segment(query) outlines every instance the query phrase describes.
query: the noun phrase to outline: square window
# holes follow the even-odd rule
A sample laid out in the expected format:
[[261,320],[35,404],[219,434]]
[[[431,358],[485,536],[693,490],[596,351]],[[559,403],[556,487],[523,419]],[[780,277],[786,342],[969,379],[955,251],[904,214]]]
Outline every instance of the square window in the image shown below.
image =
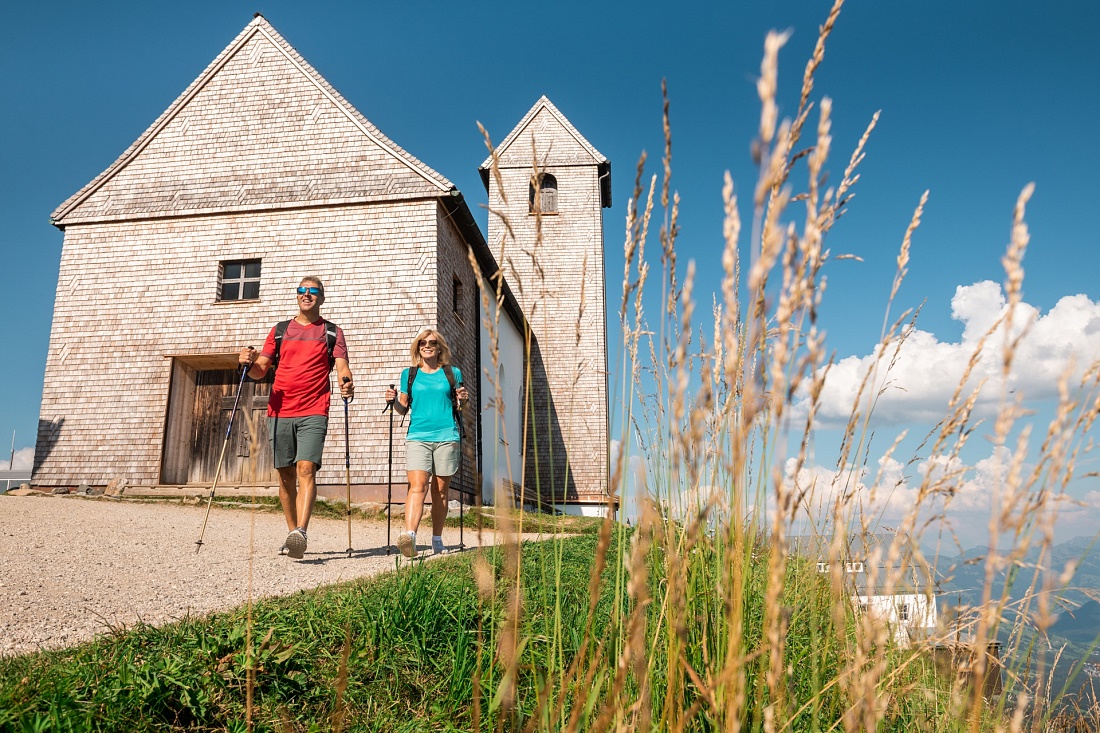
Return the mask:
[[261,259],[225,261],[220,263],[220,283],[218,301],[255,300],[259,299]]

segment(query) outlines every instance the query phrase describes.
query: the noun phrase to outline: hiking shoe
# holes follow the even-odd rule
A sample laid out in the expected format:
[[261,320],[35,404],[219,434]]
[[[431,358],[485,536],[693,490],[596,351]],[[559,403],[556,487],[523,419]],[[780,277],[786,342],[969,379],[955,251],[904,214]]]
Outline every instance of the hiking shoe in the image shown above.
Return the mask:
[[415,535],[408,532],[401,532],[397,539],[397,546],[401,553],[407,558],[413,558],[416,556],[415,541]]
[[444,554],[446,550],[441,537],[433,537],[432,542],[432,550],[434,555]]
[[307,546],[307,540],[305,531],[299,528],[291,532],[287,537],[285,543],[288,556],[293,559],[302,559]]

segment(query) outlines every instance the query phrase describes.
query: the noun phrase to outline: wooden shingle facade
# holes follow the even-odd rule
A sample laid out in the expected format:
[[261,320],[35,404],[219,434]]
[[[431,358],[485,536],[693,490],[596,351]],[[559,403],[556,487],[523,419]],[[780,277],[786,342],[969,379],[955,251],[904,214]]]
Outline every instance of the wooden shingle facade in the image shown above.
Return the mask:
[[[606,499],[608,487],[608,407],[605,282],[602,209],[611,205],[610,164],[543,95],[479,168],[488,193],[490,210],[502,215],[489,217],[488,239],[531,329],[530,385],[538,399],[531,401],[525,438],[524,486],[540,486],[541,499],[564,509],[569,504],[597,505]],[[491,172],[494,157],[500,180]]]
[[[321,77],[262,17],[258,15],[117,161],[59,207],[51,218],[64,236],[32,482],[39,487],[103,485],[120,478],[132,486],[182,486],[211,481],[210,445],[220,446],[236,389],[236,355],[242,344],[260,345],[273,324],[296,313],[293,289],[304,275],[318,275],[327,285],[322,315],[344,328],[360,402],[352,405],[351,478],[359,499],[385,496],[389,418],[376,409],[383,388],[407,365],[408,345],[421,326],[435,326],[447,335],[475,405],[482,403],[480,300],[470,254],[487,275],[498,267],[459,190],[449,181],[387,138]],[[259,426],[259,441],[248,439],[248,420],[238,418],[222,483],[273,483],[263,426],[267,385],[250,383],[242,393],[242,415]],[[319,486],[344,486],[343,406],[335,396]],[[466,410],[463,468],[454,484],[465,492],[476,492],[480,461],[480,413]],[[522,306],[507,292],[504,305],[515,329],[524,323]],[[404,440],[394,440],[395,485],[404,481]]]

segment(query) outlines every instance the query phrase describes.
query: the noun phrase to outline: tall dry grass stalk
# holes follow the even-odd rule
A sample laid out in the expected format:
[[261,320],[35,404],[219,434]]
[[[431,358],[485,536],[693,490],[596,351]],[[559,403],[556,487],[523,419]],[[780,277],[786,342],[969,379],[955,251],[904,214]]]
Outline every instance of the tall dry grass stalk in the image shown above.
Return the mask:
[[[1042,730],[1056,697],[1041,662],[1033,676],[1010,662],[1008,691],[993,700],[983,695],[991,641],[1005,641],[1011,656],[1052,624],[1057,593],[1071,582],[1073,567],[1055,568],[1050,559],[1056,519],[1100,408],[1100,364],[1062,375],[1057,411],[1036,452],[1020,398],[1007,390],[1019,344],[1028,330],[1019,313],[1030,186],[1019,196],[1005,260],[1007,309],[979,343],[940,421],[921,442],[919,459],[944,467],[915,477],[911,504],[885,527],[883,511],[897,485],[868,467],[899,452],[905,433],[876,455],[874,414],[913,332],[919,308],[890,316],[907,272],[929,192],[922,194],[901,239],[879,342],[851,407],[832,478],[813,470],[812,441],[832,361],[817,321],[829,262],[857,256],[832,254],[824,239],[850,204],[877,114],[870,119],[835,188],[826,184],[832,145],[832,100],[813,101],[814,79],[843,3],[835,1],[804,71],[798,108],[789,122],[778,118],[779,56],[788,35],[768,34],[757,86],[761,107],[758,135],[751,148],[760,173],[750,193],[753,212],[747,266],[742,265],[742,220],[733,179],[725,176],[721,295],[712,296],[711,324],[703,325],[695,301],[695,264],[677,262],[679,198],[672,185],[672,130],[668,90],[664,85],[662,181],[646,174],[643,153],[626,210],[623,284],[619,306],[622,358],[614,378],[623,446],[610,465],[611,507],[628,491],[632,465],[641,459],[648,475],[632,530],[608,516],[601,527],[589,578],[585,622],[565,629],[562,587],[540,589],[548,609],[523,606],[537,580],[522,575],[524,553],[539,552],[560,571],[561,549],[520,546],[523,516],[504,520],[511,535],[499,570],[476,559],[475,572],[490,628],[478,627],[481,647],[473,705],[474,728],[541,730],[719,730],[723,731]],[[1002,470],[988,523],[991,549],[982,560],[986,579],[979,605],[954,609],[951,624],[932,623],[939,577],[922,550],[921,537],[938,532],[968,472],[961,452],[978,426],[979,395],[991,386],[973,376],[994,349],[999,349],[1001,400],[991,430]],[[491,353],[490,383],[496,376],[503,274],[477,272]],[[541,214],[537,209],[534,247],[521,248],[503,210],[489,207],[506,234],[492,246],[502,267],[518,256],[537,262],[542,244]],[[535,267],[533,280],[508,282],[530,305],[530,320],[546,319],[553,294]],[[646,312],[650,269],[646,245],[656,216],[662,277],[657,310]],[[532,423],[529,388],[522,438],[531,461],[547,426]],[[1010,603],[1010,585],[996,582],[1007,572],[1014,577],[1031,570],[1023,602]],[[901,624],[892,598],[910,598],[917,623]],[[552,618],[534,635],[525,619],[545,611]],[[504,191],[493,146],[483,128],[493,176]],[[531,182],[537,193],[546,162],[533,157]],[[958,663],[947,672],[936,666],[936,647]],[[504,397],[496,384],[491,402],[503,417]]]

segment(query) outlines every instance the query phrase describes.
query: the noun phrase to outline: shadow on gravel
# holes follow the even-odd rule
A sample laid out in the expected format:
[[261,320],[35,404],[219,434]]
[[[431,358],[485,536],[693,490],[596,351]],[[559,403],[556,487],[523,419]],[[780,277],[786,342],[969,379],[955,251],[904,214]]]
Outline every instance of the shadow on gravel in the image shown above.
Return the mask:
[[349,558],[347,551],[335,551],[312,553],[306,553],[310,556],[297,562],[300,564],[323,565],[331,561],[386,556],[387,554],[397,557],[399,553],[396,548],[391,548],[389,554],[384,546],[379,548],[353,550]]
[[[368,549],[352,550],[352,556],[348,556],[347,551],[333,551],[313,553],[307,553],[310,557],[306,559],[299,560],[297,564],[314,565],[324,565],[330,562],[342,560],[349,560],[387,556],[404,560],[397,548],[391,546],[388,553],[386,547]],[[423,560],[433,556],[429,554],[430,547],[418,546],[418,555],[415,560]],[[456,547],[447,549],[446,555],[456,554],[473,549],[469,547],[460,549]]]

